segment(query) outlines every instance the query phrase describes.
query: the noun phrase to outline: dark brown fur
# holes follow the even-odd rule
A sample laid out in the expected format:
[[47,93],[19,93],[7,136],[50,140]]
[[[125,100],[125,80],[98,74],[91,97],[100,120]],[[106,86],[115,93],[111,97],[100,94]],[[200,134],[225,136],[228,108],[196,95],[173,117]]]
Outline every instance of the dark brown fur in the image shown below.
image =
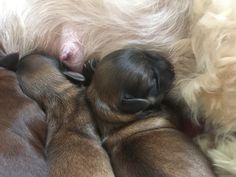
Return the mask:
[[29,55],[20,61],[18,66],[17,73],[18,79],[21,86],[25,93],[37,101],[45,111],[47,116],[48,126],[47,151],[49,168],[49,177],[114,177],[108,156],[102,147],[93,122],[84,94],[84,90],[79,88],[67,80],[63,74],[59,71],[60,65],[58,61],[41,55]]
[[44,147],[45,149],[47,127],[45,114],[43,112],[35,102],[24,94],[21,90],[18,84],[16,76],[13,72],[0,68],[0,137],[0,177],[47,177],[47,167],[45,154]]
[[[164,109],[162,109],[161,102],[169,88],[172,81],[171,67],[165,59],[154,52],[150,52],[126,49],[109,55],[98,63],[92,80],[87,93],[96,117],[104,144],[110,156],[112,164],[116,177],[213,177],[214,175],[208,162],[200,151],[194,146],[192,142],[179,132],[169,120],[173,120],[173,115]],[[140,104],[140,100],[149,103],[149,100],[153,102],[149,107],[142,108],[131,114],[123,111],[120,107],[127,92],[129,101]],[[153,80],[160,80],[160,86],[153,92],[148,92],[153,86]],[[159,74],[158,77],[153,74],[153,65]],[[133,111],[134,104],[129,105]],[[150,94],[154,95],[150,100]]]

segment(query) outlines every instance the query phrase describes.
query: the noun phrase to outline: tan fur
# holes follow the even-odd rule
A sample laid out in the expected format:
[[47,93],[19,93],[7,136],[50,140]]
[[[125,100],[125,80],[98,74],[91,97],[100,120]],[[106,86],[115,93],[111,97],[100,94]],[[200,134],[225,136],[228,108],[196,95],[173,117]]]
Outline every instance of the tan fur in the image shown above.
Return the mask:
[[47,117],[48,126],[47,147],[46,146],[49,172],[48,177],[73,177],[77,176],[82,177],[114,177],[109,158],[106,152],[101,145],[100,139],[96,130],[95,124],[92,118],[92,114],[86,101],[83,87],[79,88],[67,80],[59,70],[58,66],[59,62],[41,55],[31,55],[21,60],[20,64],[18,65],[17,74],[20,85],[25,93],[37,101],[45,110]]
[[[96,116],[95,118],[99,128],[104,146],[110,156],[111,162],[116,177],[156,177],[160,176],[173,177],[213,177],[214,175],[208,162],[198,148],[194,146],[193,142],[180,133],[170,121],[177,117],[171,110],[161,107],[160,110],[149,108],[133,113],[128,113],[121,111],[120,106],[122,97],[130,88],[138,82],[141,89],[143,85],[148,85],[142,77],[140,80],[134,77],[127,77],[128,73],[124,72],[117,62],[112,62],[115,58],[108,58],[109,60],[105,57],[96,67],[93,78],[90,85],[87,90],[88,99],[93,110]],[[136,70],[131,74],[138,77],[143,70],[137,70],[139,66],[135,64],[135,68],[128,66],[129,70]],[[139,60],[130,61],[126,56],[125,61],[129,61],[126,66],[132,65]],[[113,87],[116,78],[118,78],[120,86]],[[106,74],[108,73],[112,74],[110,67],[115,74],[112,78]],[[154,77],[152,73],[146,73],[148,78]],[[164,77],[160,67],[159,78]],[[131,87],[128,83],[136,79],[136,82],[133,82]],[[152,65],[144,65],[150,70]],[[120,78],[119,71],[123,71]],[[144,99],[149,96],[146,95],[141,98]],[[144,89],[138,91],[141,92],[146,90]],[[160,86],[164,83],[160,81]],[[141,66],[145,63],[139,63]],[[110,55],[114,57],[117,55]],[[122,66],[126,68],[124,64]],[[159,95],[155,95],[157,98]],[[135,99],[134,95],[132,98]]]
[[[236,163],[235,165],[236,153],[232,150],[235,146],[236,142],[235,136],[236,120],[236,101],[236,55],[235,50],[236,42],[236,15],[235,11],[236,3],[234,0],[223,1],[217,0],[207,0],[201,1],[195,0],[193,6],[191,25],[191,30],[189,38],[182,40],[175,44],[173,53],[175,69],[177,74],[176,86],[172,93],[179,98],[184,100],[191,110],[195,119],[203,118],[206,131],[204,135],[199,137],[197,142],[211,159],[219,176],[226,177],[232,177],[236,176]],[[228,137],[226,138],[218,138],[220,137]]]
[[[106,0],[61,0],[59,6],[58,1],[54,0],[43,1],[37,0],[21,0],[17,1],[1,0],[0,3],[1,12],[0,19],[0,39],[2,44],[7,52],[20,51],[22,56],[36,49],[45,51],[58,57],[63,45],[67,40],[68,36],[74,36],[76,46],[81,47],[81,51],[77,53],[77,57],[81,58],[89,56],[95,53],[99,56],[103,56],[112,51],[126,46],[135,45],[159,51],[171,56],[171,60],[175,67],[176,77],[176,83],[171,95],[178,101],[184,101],[191,110],[194,119],[204,118],[207,127],[212,127],[215,138],[219,136],[230,136],[236,127],[235,108],[236,91],[235,72],[236,67],[235,48],[235,30],[236,26],[235,22],[236,18],[235,9],[236,5],[234,0],[194,0],[192,9],[192,0],[143,0],[139,1],[129,0],[112,1]],[[235,162],[230,160],[227,162],[232,164],[232,169],[216,160],[224,156],[209,155],[214,162],[219,174],[224,174],[224,170],[232,176],[236,175],[233,167]],[[82,59],[77,63],[72,64],[75,69],[80,70],[83,62]],[[169,51],[173,43],[175,43],[171,55]],[[231,147],[228,143],[222,140],[221,143]],[[226,153],[219,148],[219,153]],[[234,141],[234,135],[232,135],[232,141]],[[199,141],[200,146],[204,142]],[[187,32],[190,26],[190,33]],[[191,10],[191,20],[189,18]],[[180,40],[185,37],[187,39]],[[232,157],[236,156],[232,153]],[[212,140],[210,137],[210,144]]]

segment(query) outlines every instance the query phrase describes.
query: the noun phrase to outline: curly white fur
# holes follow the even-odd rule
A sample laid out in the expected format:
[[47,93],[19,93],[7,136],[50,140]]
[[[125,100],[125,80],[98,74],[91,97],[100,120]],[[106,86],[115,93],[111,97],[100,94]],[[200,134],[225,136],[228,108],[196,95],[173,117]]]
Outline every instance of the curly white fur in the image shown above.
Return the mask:
[[[185,101],[192,111],[194,118],[204,117],[206,129],[205,138],[199,137],[197,141],[200,146],[203,150],[212,160],[217,174],[222,177],[236,177],[236,137],[235,133],[236,127],[236,0],[230,0],[225,1],[217,0],[202,0],[204,1],[195,0],[193,6],[191,25],[191,30],[189,38],[179,41],[175,44],[173,57],[175,58],[175,65],[177,77],[175,89],[173,91],[174,95],[185,100]],[[228,137],[226,138],[218,138],[220,137]]]

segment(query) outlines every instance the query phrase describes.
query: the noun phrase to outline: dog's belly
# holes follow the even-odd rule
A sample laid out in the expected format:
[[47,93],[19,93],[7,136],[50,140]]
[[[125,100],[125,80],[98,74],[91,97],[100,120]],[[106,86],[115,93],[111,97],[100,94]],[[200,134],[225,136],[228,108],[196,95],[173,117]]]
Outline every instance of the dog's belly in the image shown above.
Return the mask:
[[57,0],[42,1],[40,0],[21,0],[19,5],[13,3],[7,0],[0,0],[0,5],[5,4],[0,7],[0,39],[7,53],[19,51],[22,56],[33,51],[42,51],[59,58],[71,68],[80,71],[84,62],[89,56],[94,55],[97,57],[101,57],[115,50],[122,48],[126,46],[135,45],[168,53],[171,44],[178,40],[186,35],[188,16],[191,1],[187,0],[174,1],[170,0],[160,1],[162,0],[151,0],[129,1],[123,0],[119,1],[95,0],[78,0],[74,1],[70,0],[61,0],[59,4]]

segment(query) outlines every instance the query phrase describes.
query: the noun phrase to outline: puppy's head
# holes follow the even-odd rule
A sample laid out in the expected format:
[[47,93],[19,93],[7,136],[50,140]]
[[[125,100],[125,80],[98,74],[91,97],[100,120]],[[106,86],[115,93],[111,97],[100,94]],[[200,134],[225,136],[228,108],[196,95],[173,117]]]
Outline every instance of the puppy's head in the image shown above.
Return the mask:
[[54,80],[56,80],[61,77],[60,76],[59,67],[60,69],[60,64],[57,60],[40,55],[34,54],[36,55],[30,55],[26,56],[19,61],[17,69],[17,76],[21,86],[26,93],[30,96],[36,98],[40,95],[43,95],[44,92],[49,91],[49,88],[52,88],[56,86]]
[[88,89],[88,97],[94,102],[94,106],[100,111],[108,112],[113,112],[121,114],[128,114],[145,115],[145,112],[157,109],[164,97],[168,92],[174,79],[174,73],[171,64],[163,57],[157,53],[152,51],[145,51],[137,49],[123,49],[114,52],[108,55],[99,63],[97,65],[95,69],[93,78]]
[[[59,93],[66,87],[70,85],[63,73],[67,74],[67,71],[64,72],[61,64],[58,60],[43,55],[35,54],[28,55],[23,58],[19,60],[19,57],[16,56],[16,54],[12,54],[6,56],[0,60],[0,65],[8,69],[16,71],[17,77],[20,85],[24,92],[29,96],[35,99],[36,101],[40,102],[45,98],[49,99],[55,94]],[[81,78],[81,82],[84,78],[82,75],[78,74],[77,78]]]

